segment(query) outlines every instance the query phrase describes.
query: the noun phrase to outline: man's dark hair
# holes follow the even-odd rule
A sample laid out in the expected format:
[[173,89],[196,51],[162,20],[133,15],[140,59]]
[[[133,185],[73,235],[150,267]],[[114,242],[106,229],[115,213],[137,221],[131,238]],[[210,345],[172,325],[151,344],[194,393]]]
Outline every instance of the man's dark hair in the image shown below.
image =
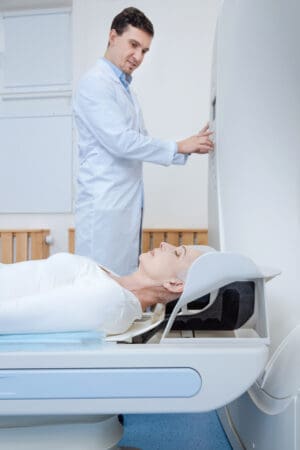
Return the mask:
[[136,8],[132,7],[128,7],[118,14],[113,20],[111,27],[111,29],[115,29],[118,35],[122,35],[126,28],[130,25],[143,31],[147,33],[153,37],[154,35],[154,29],[152,24],[150,20],[146,17],[144,13]]

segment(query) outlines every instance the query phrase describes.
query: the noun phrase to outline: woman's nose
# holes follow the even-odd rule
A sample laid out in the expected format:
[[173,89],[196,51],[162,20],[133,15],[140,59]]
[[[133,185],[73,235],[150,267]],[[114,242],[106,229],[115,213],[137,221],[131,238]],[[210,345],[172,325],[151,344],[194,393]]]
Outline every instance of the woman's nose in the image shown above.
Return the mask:
[[170,250],[176,247],[166,242],[161,242],[160,244],[160,248],[163,250]]

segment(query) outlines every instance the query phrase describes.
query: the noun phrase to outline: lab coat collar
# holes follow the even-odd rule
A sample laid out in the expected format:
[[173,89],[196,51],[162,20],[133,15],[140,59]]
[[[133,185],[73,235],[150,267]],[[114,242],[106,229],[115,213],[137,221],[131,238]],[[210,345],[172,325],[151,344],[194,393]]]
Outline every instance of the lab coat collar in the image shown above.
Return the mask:
[[[104,57],[101,57],[97,62],[98,67],[101,67],[101,71],[104,71],[105,75],[114,81],[115,81],[121,84],[128,90],[129,89],[129,85],[132,81],[132,77],[129,75],[127,75],[120,69]],[[126,87],[123,80],[122,82],[122,77],[126,79],[126,81],[128,84]]]

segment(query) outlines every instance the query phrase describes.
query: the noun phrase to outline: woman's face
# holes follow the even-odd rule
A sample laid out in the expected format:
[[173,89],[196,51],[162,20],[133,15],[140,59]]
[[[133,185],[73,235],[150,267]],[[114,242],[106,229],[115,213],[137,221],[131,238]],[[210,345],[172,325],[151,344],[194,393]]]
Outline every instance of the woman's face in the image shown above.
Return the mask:
[[192,263],[196,258],[200,256],[200,252],[192,246],[188,246],[182,245],[178,247],[172,245],[165,242],[161,242],[160,246],[146,253],[140,254],[140,261],[139,270],[154,281],[165,281],[174,278],[180,278],[181,274],[185,274]]

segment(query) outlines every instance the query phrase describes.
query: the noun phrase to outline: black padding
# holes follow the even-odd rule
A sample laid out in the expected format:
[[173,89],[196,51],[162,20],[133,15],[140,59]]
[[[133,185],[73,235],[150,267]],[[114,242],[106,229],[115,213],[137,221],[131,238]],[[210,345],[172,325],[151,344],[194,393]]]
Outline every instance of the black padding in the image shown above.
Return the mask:
[[[193,301],[187,305],[190,311],[200,310],[200,312],[196,312],[192,315],[178,315],[175,320],[171,330],[191,330],[195,331],[202,330],[232,330],[240,328],[253,314],[255,301],[255,287],[254,282],[234,282],[221,288],[215,301],[206,311],[201,312],[202,309],[209,304],[209,294]],[[174,300],[166,305],[166,316],[163,322],[153,329],[132,339],[134,343],[145,343],[158,331],[164,329],[173,310],[178,300]]]
[[[217,297],[214,303],[205,311],[200,311],[209,303],[209,297],[207,296],[197,299],[188,305],[188,310],[193,310],[197,309],[201,312],[191,315],[178,315],[173,325],[172,330],[232,330],[240,328],[253,314],[254,310],[255,287],[253,282],[234,282],[220,289]],[[171,308],[173,309],[175,305],[169,305],[167,314],[168,318],[171,313]]]

